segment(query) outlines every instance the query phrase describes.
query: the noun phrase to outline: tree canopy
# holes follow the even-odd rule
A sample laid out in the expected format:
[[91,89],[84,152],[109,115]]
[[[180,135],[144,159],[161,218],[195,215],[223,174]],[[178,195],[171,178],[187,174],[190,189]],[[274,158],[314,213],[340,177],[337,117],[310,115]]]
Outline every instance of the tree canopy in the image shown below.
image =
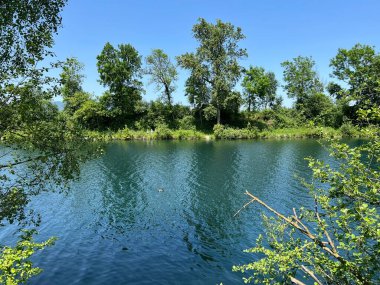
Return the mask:
[[1,81],[12,78],[16,78],[30,71],[30,68],[43,59],[52,53],[49,49],[53,44],[53,38],[59,28],[62,19],[60,14],[67,0],[57,0],[45,1],[41,0],[29,1],[8,0],[2,1],[0,9],[0,36],[1,40],[0,47],[0,77]]
[[163,89],[163,93],[165,100],[170,107],[172,104],[172,94],[175,90],[175,82],[178,78],[178,74],[176,68],[167,55],[160,49],[154,49],[150,55],[146,57],[146,66],[145,73],[151,76],[150,83],[154,83],[158,91]]
[[339,49],[337,55],[331,60],[330,65],[333,69],[332,75],[343,82],[348,85],[348,90],[346,90],[335,83],[336,85],[330,86],[338,86],[339,90],[339,94],[335,89],[334,93],[342,97],[347,97],[352,100],[355,100],[358,107],[365,107],[365,105],[380,105],[380,54],[376,53],[373,47],[367,45],[357,44],[350,49]]
[[276,94],[278,83],[273,72],[265,72],[264,68],[260,67],[251,67],[245,71],[245,75],[243,79],[242,86],[244,89],[245,100],[248,107],[248,111],[251,111],[251,107],[254,109],[267,108],[274,105],[276,102]]
[[97,58],[97,65],[101,83],[105,86],[109,87],[109,92],[103,96],[103,105],[109,116],[114,119],[114,123],[118,126],[124,125],[135,113],[135,107],[137,102],[141,101],[142,83],[140,80],[142,76],[142,58],[134,47],[129,44],[122,44],[118,45],[118,48],[113,47],[110,43],[106,43],[102,51]]
[[317,73],[314,68],[316,62],[310,57],[305,57],[299,56],[290,61],[286,61],[280,64],[284,68],[283,77],[285,83],[284,88],[289,98],[296,98],[296,105],[302,104],[306,99],[314,94],[323,92],[323,85],[319,78]]
[[[193,36],[200,43],[195,53],[187,53],[176,58],[181,67],[190,70],[191,74],[187,84],[187,92],[198,90],[208,90],[208,92],[202,92],[202,94],[210,93],[210,102],[216,109],[217,113],[216,117],[218,125],[221,121],[221,110],[226,107],[226,99],[232,94],[232,90],[241,76],[242,67],[239,64],[238,60],[247,56],[246,50],[238,46],[238,43],[245,38],[240,27],[236,28],[230,23],[225,23],[218,19],[216,24],[209,23],[204,19],[200,18],[193,28]],[[200,85],[196,88],[193,84]]]

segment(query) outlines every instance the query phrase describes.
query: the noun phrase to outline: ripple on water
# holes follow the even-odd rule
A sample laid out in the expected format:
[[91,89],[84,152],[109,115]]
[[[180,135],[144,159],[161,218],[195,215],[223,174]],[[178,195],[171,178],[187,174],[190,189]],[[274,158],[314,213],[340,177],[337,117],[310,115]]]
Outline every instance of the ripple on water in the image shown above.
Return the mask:
[[[253,204],[236,217],[232,216],[248,201],[244,193],[247,189],[278,210],[287,213],[294,207],[310,203],[310,198],[294,177],[295,173],[303,177],[309,177],[307,163],[303,158],[310,155],[326,158],[324,150],[313,140],[299,141],[248,141],[180,142],[139,142],[113,143],[108,146],[104,156],[83,166],[80,179],[73,183],[72,189],[66,196],[54,193],[47,193],[33,199],[31,206],[41,211],[43,220],[39,238],[43,239],[53,235],[60,237],[55,246],[38,255],[35,259],[41,267],[45,269],[44,273],[32,280],[31,284],[153,284],[214,284],[218,283],[233,284],[241,282],[241,274],[231,272],[232,265],[247,262],[254,257],[241,251],[251,247],[259,234],[263,232],[260,215],[262,208]],[[1,241],[13,234],[9,231],[0,233]]]

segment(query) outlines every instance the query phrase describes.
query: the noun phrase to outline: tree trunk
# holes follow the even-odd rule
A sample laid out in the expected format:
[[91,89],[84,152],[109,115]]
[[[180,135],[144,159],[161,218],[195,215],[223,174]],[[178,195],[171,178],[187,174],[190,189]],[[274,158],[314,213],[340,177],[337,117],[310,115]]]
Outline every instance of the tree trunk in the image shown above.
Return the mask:
[[165,92],[168,102],[168,103],[169,106],[173,105],[171,103],[171,96],[170,92],[169,87],[166,83],[164,86],[165,90],[164,92]]
[[220,124],[221,120],[221,111],[219,105],[217,108],[217,124]]

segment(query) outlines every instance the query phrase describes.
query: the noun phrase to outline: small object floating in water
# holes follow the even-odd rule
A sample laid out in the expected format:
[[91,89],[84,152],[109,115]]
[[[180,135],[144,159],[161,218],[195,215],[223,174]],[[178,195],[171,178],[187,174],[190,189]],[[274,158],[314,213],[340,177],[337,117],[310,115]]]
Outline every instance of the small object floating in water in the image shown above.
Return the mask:
[[129,249],[127,247],[123,247],[122,249],[123,251],[127,251]]
[[159,192],[164,192],[164,189],[163,188],[159,188],[158,191]]

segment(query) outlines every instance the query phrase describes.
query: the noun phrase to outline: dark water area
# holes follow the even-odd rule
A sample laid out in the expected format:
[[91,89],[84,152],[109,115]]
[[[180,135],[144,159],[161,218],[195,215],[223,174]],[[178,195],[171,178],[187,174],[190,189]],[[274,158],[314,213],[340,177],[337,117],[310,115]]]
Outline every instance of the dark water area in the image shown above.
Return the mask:
[[[45,269],[42,274],[32,279],[30,284],[216,284],[242,284],[242,274],[232,272],[232,266],[249,262],[255,257],[242,250],[252,247],[259,234],[263,232],[261,217],[262,208],[255,204],[242,211],[237,217],[232,216],[249,200],[243,193],[248,190],[281,212],[290,213],[292,208],[312,204],[308,193],[294,176],[309,177],[311,173],[304,158],[310,156],[331,161],[326,150],[315,140],[284,141],[142,142],[111,143],[107,146],[104,155],[85,164],[79,180],[74,182],[68,194],[45,193],[33,198],[30,206],[43,214],[38,241],[53,236],[59,237],[56,244],[34,257],[35,264]],[[7,226],[0,231],[0,242],[9,238],[15,230]]]

